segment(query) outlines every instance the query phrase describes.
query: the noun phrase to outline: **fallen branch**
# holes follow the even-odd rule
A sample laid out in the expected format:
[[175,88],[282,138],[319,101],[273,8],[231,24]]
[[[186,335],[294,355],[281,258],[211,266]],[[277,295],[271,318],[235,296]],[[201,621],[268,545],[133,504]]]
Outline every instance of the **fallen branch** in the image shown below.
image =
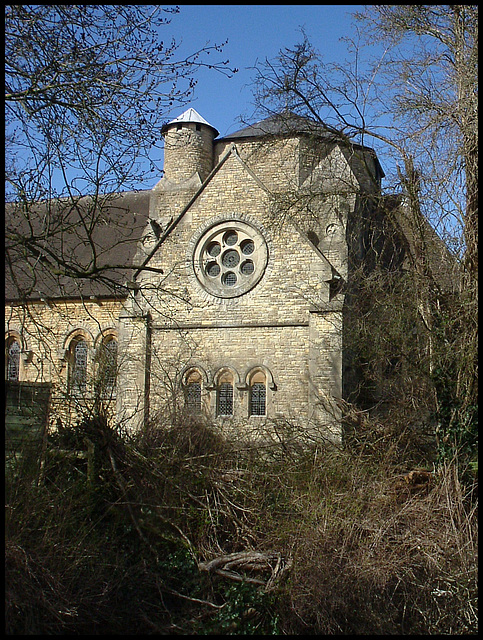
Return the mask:
[[265,581],[255,578],[244,576],[232,571],[221,569],[217,569],[213,572],[218,575],[232,580],[237,582],[241,582],[250,584],[254,584],[260,586],[265,586]]
[[[292,564],[291,558],[285,562],[279,552],[270,552],[266,553],[252,551],[238,552],[217,557],[210,561],[199,563],[199,570],[211,573],[239,582],[244,582],[265,587],[265,590],[270,590],[286,571],[288,571]],[[247,572],[257,572],[270,571],[270,578],[265,580],[240,573],[240,571]]]

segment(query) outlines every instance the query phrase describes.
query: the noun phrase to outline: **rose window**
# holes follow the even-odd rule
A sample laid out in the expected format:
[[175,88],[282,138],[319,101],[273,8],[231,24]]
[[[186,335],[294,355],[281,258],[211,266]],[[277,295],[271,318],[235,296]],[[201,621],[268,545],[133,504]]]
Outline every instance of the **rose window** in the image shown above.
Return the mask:
[[197,278],[206,290],[217,297],[230,298],[240,296],[254,287],[262,277],[266,267],[268,258],[268,251],[266,243],[260,232],[251,224],[239,221],[231,221],[217,224],[206,232],[197,243],[194,254],[194,268]]

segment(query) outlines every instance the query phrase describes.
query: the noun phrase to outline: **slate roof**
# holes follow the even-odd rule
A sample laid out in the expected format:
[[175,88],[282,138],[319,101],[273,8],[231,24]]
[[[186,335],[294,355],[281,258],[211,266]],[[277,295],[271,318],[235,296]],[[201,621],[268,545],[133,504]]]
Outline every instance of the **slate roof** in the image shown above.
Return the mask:
[[380,164],[375,152],[372,148],[358,144],[349,140],[337,131],[324,127],[321,123],[306,117],[300,116],[290,111],[274,114],[260,121],[225,136],[216,139],[215,142],[224,141],[233,141],[252,138],[290,136],[303,134],[312,135],[329,142],[337,143],[355,149],[362,149],[372,155],[375,161],[379,177],[384,177],[384,172]]
[[[409,203],[400,195],[392,197],[395,205],[392,210],[392,216],[406,242],[409,252],[414,256],[418,256],[420,252],[419,246],[423,244],[428,267],[434,282],[443,293],[455,293],[459,290],[462,274],[460,261],[451,253],[447,246],[424,215],[419,215],[417,229],[410,222]],[[388,196],[386,201],[392,198]]]
[[265,136],[293,135],[295,133],[315,133],[319,136],[334,140],[337,137],[333,133],[316,122],[288,111],[278,114],[274,114],[264,119],[230,134],[216,140],[234,140],[242,138],[251,138]]
[[[137,249],[137,244],[148,221],[150,190],[135,192],[127,192],[101,197],[95,204],[90,196],[81,198],[74,204],[66,200],[39,203],[29,208],[27,214],[19,204],[11,203],[6,207],[6,269],[5,292],[7,302],[46,299],[91,297],[125,297],[127,291],[122,286],[131,276],[131,265]],[[54,262],[48,263],[50,250],[61,257],[71,269],[68,275],[57,273]],[[75,272],[95,267],[99,270],[92,278],[80,278]],[[33,251],[28,243],[34,237],[44,239],[32,245]],[[33,256],[39,244],[46,249]]]
[[[126,297],[125,283],[131,279],[138,266],[133,264],[138,242],[149,220],[150,190],[135,192],[125,192],[102,197],[95,203],[91,197],[85,196],[74,203],[64,200],[39,203],[29,208],[27,215],[20,205],[11,202],[6,208],[6,283],[5,290],[7,302],[61,298],[112,297]],[[239,140],[271,135],[278,136],[317,131],[317,135],[334,139],[334,134],[324,129],[318,124],[290,113],[270,117],[217,140]],[[426,221],[425,234],[430,247],[433,272],[440,272],[447,286],[453,279],[454,260],[448,259],[449,251]],[[58,256],[65,256],[67,265],[73,267],[68,274],[57,273],[48,263],[50,250]],[[404,209],[398,199],[397,216],[399,226],[411,247],[411,232],[405,221]],[[34,256],[28,238],[43,238],[43,250]],[[82,278],[75,272],[78,266],[79,272],[94,266],[99,270],[90,278]],[[179,117],[194,118],[199,116],[193,109]],[[86,227],[95,220],[91,231]],[[33,250],[40,245],[35,242]]]

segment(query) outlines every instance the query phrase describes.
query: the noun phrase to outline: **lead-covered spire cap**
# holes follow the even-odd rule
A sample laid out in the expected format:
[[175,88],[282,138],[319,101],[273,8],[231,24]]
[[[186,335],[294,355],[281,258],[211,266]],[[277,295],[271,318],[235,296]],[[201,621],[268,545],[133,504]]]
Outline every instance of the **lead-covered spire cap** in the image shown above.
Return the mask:
[[215,137],[219,135],[218,130],[209,123],[193,108],[189,108],[179,116],[162,126],[162,134],[169,128],[174,125],[185,123],[193,123],[202,124],[210,128],[214,131]]

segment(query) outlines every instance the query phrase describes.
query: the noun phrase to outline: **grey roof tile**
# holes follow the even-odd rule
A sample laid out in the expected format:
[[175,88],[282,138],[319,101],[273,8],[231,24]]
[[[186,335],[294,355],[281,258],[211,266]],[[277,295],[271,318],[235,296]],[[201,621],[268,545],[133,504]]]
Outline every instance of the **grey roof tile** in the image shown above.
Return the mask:
[[[6,281],[5,294],[8,301],[62,297],[73,298],[96,296],[115,296],[126,295],[122,287],[130,277],[138,242],[148,221],[150,190],[115,194],[100,199],[94,204],[91,197],[81,198],[75,205],[67,200],[60,200],[40,203],[28,208],[27,214],[19,204],[10,203],[6,208]],[[47,259],[51,250],[73,268],[68,275],[57,273],[42,260],[42,255],[34,256],[32,250],[23,242],[31,236],[43,239]],[[79,273],[94,266],[101,270],[91,278],[76,277],[75,268],[79,268]],[[11,236],[21,229],[17,243]],[[90,232],[87,227],[95,218],[95,222]],[[33,248],[43,245],[37,242]],[[82,216],[87,223],[83,223]]]

